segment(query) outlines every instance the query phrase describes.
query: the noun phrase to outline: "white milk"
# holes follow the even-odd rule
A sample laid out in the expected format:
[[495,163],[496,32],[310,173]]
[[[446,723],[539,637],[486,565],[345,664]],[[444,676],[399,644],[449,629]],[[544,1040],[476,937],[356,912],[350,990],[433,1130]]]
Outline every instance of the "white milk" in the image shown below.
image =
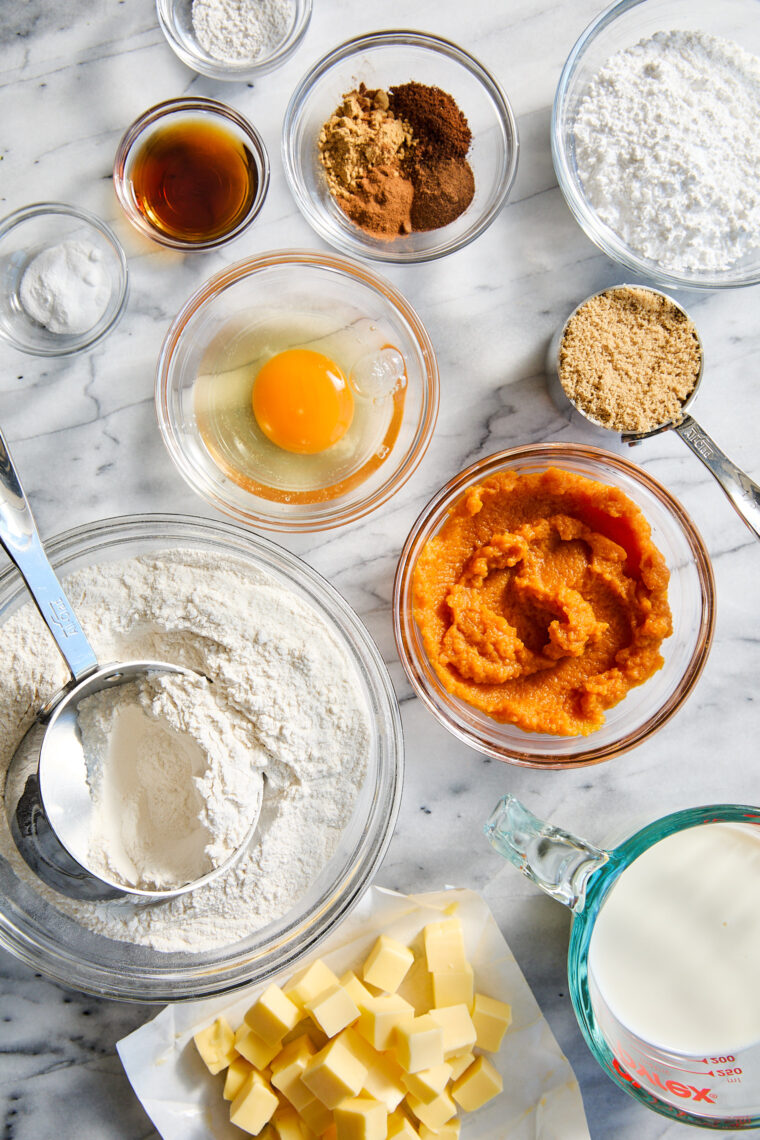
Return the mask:
[[589,972],[612,1014],[635,1035],[666,1050],[695,1056],[733,1052],[760,1040],[760,828],[737,824],[717,823],[694,827],[669,836],[645,852],[622,874],[597,918],[589,947]]

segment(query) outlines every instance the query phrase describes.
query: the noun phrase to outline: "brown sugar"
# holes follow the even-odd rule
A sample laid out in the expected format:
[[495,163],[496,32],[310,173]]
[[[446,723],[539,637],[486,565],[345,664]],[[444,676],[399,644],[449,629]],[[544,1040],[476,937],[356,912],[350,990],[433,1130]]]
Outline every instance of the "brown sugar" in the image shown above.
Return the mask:
[[682,416],[682,405],[693,390],[700,372],[702,353],[695,327],[684,311],[666,296],[650,289],[622,285],[606,291],[582,304],[567,323],[559,350],[559,378],[566,395],[581,412],[600,425],[619,432],[645,432],[670,422],[679,422]]

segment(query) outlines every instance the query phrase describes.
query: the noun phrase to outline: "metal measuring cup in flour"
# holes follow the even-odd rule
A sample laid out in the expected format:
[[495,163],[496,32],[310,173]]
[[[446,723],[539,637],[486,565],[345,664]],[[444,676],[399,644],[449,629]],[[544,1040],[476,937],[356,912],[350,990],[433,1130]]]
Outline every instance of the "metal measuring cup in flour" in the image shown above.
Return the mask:
[[677,310],[689,321],[699,347],[699,368],[693,387],[687,397],[680,402],[679,417],[648,425],[646,430],[616,432],[624,443],[635,444],[667,430],[674,430],[705,465],[720,485],[734,508],[754,535],[760,539],[760,486],[726,456],[692,416],[686,413],[696,397],[704,374],[704,350],[695,326],[685,309],[668,294],[645,286],[624,284],[600,291],[587,298],[576,307],[551,340],[548,351],[546,371],[550,395],[559,409],[564,412],[570,407],[586,422],[605,432],[614,430],[594,418],[580,403],[569,396],[561,382],[560,350],[569,325],[578,312],[591,301],[615,290],[639,290],[663,299]]

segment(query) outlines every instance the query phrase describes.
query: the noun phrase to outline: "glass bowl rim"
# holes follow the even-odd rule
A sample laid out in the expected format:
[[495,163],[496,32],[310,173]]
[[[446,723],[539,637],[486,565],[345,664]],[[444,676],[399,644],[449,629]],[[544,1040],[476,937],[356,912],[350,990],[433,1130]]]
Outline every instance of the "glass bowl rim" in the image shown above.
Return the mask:
[[[706,664],[715,629],[715,583],[713,569],[703,540],[688,514],[667,488],[646,471],[623,457],[595,446],[571,443],[547,442],[513,447],[483,457],[456,474],[434,494],[413,523],[400,554],[394,579],[392,602],[394,634],[398,654],[406,676],[416,695],[439,722],[459,740],[485,755],[517,766],[544,769],[565,769],[590,766],[623,754],[647,740],[675,714],[693,690]],[[413,622],[410,603],[413,571],[421,547],[441,526],[447,509],[455,503],[469,485],[515,462],[535,460],[555,465],[560,466],[564,457],[610,467],[631,478],[654,496],[678,525],[693,555],[701,593],[701,624],[686,668],[668,700],[642,724],[628,731],[618,740],[599,746],[591,743],[581,751],[563,756],[557,753],[546,754],[528,748],[509,748],[496,746],[480,738],[475,730],[459,725],[443,702],[447,698],[430,692],[420,672],[407,632],[408,624]],[[593,742],[593,733],[582,739]]]
[[650,0],[614,0],[587,25],[575,42],[564,64],[553,100],[550,129],[552,160],[558,183],[570,212],[584,233],[602,253],[628,270],[661,287],[699,292],[730,288],[748,287],[760,282],[760,264],[734,278],[712,276],[707,272],[695,277],[692,271],[669,271],[651,260],[638,255],[604,222],[590,205],[571,172],[564,136],[568,131],[566,100],[572,79],[587,48],[598,36],[621,16]]
[[[192,954],[179,966],[125,966],[117,974],[111,965],[84,960],[74,950],[66,952],[37,928],[32,935],[5,914],[0,914],[0,946],[25,964],[62,985],[85,992],[126,1002],[162,1003],[216,996],[262,981],[272,973],[293,966],[317,947],[347,916],[366,891],[389,846],[400,807],[405,764],[402,726],[398,703],[388,669],[365,624],[336,588],[307,562],[269,538],[224,520],[168,512],[109,517],[73,527],[45,540],[45,551],[56,566],[81,558],[90,559],[136,541],[147,540],[171,550],[194,540],[206,545],[231,542],[227,551],[271,572],[308,587],[335,621],[341,637],[376,684],[375,695],[383,700],[384,727],[377,729],[392,762],[384,767],[377,763],[375,796],[353,858],[342,873],[340,882],[326,889],[321,899],[313,904],[309,923],[299,914],[279,932],[273,945],[262,950],[244,950],[235,960],[211,966],[206,961],[194,963]],[[3,608],[26,596],[26,588],[12,563],[0,572],[0,604]],[[294,922],[298,926],[295,942],[291,945]]]
[[[240,236],[252,223],[261,211],[267,195],[270,178],[270,163],[267,149],[262,137],[254,125],[237,109],[221,101],[201,96],[182,96],[162,101],[149,107],[129,125],[120,139],[113,162],[112,179],[117,198],[128,220],[144,236],[163,246],[186,252],[202,252],[220,247]],[[131,154],[140,141],[144,131],[163,118],[182,112],[189,114],[203,112],[237,126],[251,143],[258,179],[255,195],[248,211],[232,230],[216,237],[199,242],[192,242],[174,238],[149,225],[134,207],[127,189],[126,167]]]
[[93,227],[104,237],[113,250],[119,265],[119,289],[111,296],[118,299],[112,315],[104,325],[101,320],[66,347],[33,347],[21,343],[0,325],[0,336],[15,348],[29,355],[45,357],[63,357],[78,353],[93,346],[109,332],[121,318],[127,306],[129,295],[129,270],[125,252],[117,236],[109,224],[86,208],[58,201],[41,201],[18,208],[0,219],[0,241],[17,226],[35,218],[53,215],[61,215],[74,218]]
[[[360,256],[391,264],[419,264],[437,259],[467,246],[488,228],[504,206],[513,187],[517,171],[520,147],[517,120],[508,97],[492,73],[473,55],[452,41],[434,34],[410,29],[388,29],[358,35],[340,44],[321,57],[306,73],[293,91],[283,118],[281,149],[287,183],[301,213],[320,237],[345,254]],[[499,122],[506,140],[504,169],[498,194],[491,206],[472,227],[458,238],[424,251],[404,253],[366,246],[359,229],[353,237],[336,232],[326,221],[322,210],[317,208],[301,185],[300,168],[292,149],[295,121],[316,82],[336,64],[363,50],[396,45],[417,47],[448,57],[465,68],[488,93],[497,110]]]
[[[279,532],[302,533],[325,531],[356,521],[382,505],[406,483],[423,459],[431,440],[437,418],[440,398],[440,383],[436,354],[430,337],[415,309],[401,292],[372,268],[341,254],[313,249],[282,249],[254,255],[222,269],[204,282],[191,296],[174,319],[163,340],[156,366],[155,409],[161,435],[174,464],[192,489],[219,510],[241,523]],[[195,468],[187,458],[181,435],[176,428],[168,407],[169,373],[172,359],[187,323],[204,305],[237,281],[264,270],[287,265],[311,266],[339,272],[367,285],[384,296],[400,314],[410,329],[418,350],[423,373],[421,410],[416,430],[400,468],[371,495],[348,507],[338,507],[317,518],[279,518],[252,508],[244,513],[207,487],[200,489]]]
[[293,27],[286,37],[269,55],[238,62],[219,60],[193,53],[175,32],[176,22],[173,17],[173,6],[169,0],[156,0],[156,11],[158,22],[170,48],[183,63],[198,73],[207,77],[224,81],[242,81],[269,73],[284,63],[297,49],[304,37],[311,19],[313,0],[294,0],[296,18]]

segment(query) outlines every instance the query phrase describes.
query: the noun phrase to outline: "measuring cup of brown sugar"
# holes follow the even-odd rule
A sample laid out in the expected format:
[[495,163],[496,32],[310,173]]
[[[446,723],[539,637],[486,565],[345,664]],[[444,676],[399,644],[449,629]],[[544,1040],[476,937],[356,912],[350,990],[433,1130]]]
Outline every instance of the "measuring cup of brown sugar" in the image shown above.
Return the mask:
[[760,539],[760,487],[728,458],[687,411],[697,394],[704,372],[704,350],[695,325],[682,306],[665,293],[645,286],[624,284],[596,293],[581,303],[554,336],[549,347],[547,370],[550,394],[562,411],[569,403],[582,418],[600,429],[617,432],[623,441],[633,444],[672,428],[711,472],[746,525]]
[[160,244],[182,250],[206,250],[220,246],[238,236],[251,224],[263,205],[269,182],[269,162],[265,144],[253,126],[237,111],[223,103],[205,98],[185,98],[166,101],[149,109],[127,129],[117,149],[113,177],[116,194],[130,221],[140,232]]

